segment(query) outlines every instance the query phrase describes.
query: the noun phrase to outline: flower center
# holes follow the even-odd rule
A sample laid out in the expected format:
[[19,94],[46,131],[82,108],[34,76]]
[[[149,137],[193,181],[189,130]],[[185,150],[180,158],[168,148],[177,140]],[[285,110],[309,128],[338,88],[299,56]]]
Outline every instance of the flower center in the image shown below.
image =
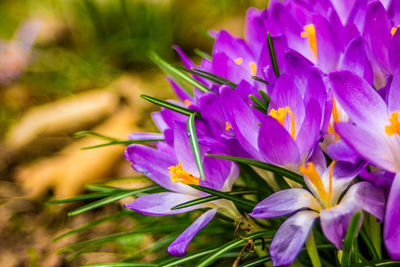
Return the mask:
[[392,112],[390,117],[389,119],[390,125],[386,126],[385,129],[386,135],[387,133],[390,137],[391,136],[395,134],[398,134],[400,137],[400,123],[398,119],[399,115],[399,113],[397,112]]
[[184,102],[186,106],[189,106],[191,103],[191,101],[187,99],[185,99]]
[[313,52],[315,59],[317,59],[317,44],[315,28],[313,24],[309,24],[304,26],[304,30],[305,31],[301,32],[301,37],[306,38],[308,38],[309,44],[310,47]]
[[279,108],[278,110],[272,109],[270,110],[269,115],[274,118],[284,127],[285,123],[286,114],[289,113],[291,117],[291,121],[290,134],[294,140],[295,138],[295,119],[293,114],[289,107],[284,107],[286,108]]
[[171,179],[172,182],[177,183],[179,182],[187,185],[189,184],[193,184],[198,185],[199,183],[199,179],[183,169],[182,167],[182,163],[177,164],[179,165],[169,167],[169,173],[172,174]]
[[335,161],[333,161],[329,167],[329,187],[328,192],[326,191],[321,178],[317,171],[316,170],[314,165],[312,162],[308,162],[305,166],[301,166],[300,168],[300,172],[307,176],[316,189],[325,208],[329,208],[331,205],[330,201],[332,196],[332,192],[333,168]]

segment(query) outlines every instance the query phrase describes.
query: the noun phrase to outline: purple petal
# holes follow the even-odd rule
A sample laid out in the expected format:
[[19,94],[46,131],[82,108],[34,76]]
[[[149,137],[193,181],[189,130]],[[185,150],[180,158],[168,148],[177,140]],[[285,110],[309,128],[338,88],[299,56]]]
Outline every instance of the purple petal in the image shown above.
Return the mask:
[[385,245],[389,255],[392,260],[400,260],[400,223],[399,225],[400,217],[400,173],[397,173],[392,184],[387,202],[384,227],[384,237]]
[[331,3],[335,9],[340,18],[341,21],[343,25],[345,25],[349,16],[351,11],[352,11],[354,5],[357,0],[330,0]]
[[320,214],[321,218],[321,226],[325,236],[339,249],[343,249],[343,242],[351,219],[355,211],[360,210],[364,210],[382,220],[384,213],[384,196],[383,192],[368,182],[361,182],[352,186],[345,195],[339,204],[329,209],[322,210]]
[[[298,89],[294,83],[291,77],[286,74],[282,74],[277,81],[273,92],[271,96],[270,107],[276,109],[276,110],[280,108],[289,107],[293,114],[296,122],[295,129],[296,127],[296,133],[298,133],[305,114],[305,109],[302,97]],[[290,123],[287,124],[290,126]]]
[[[335,128],[336,132],[341,136],[348,146],[359,154],[363,158],[375,165],[387,170],[392,171],[396,170],[397,168],[394,163],[396,158],[393,158],[390,148],[385,141],[386,137],[383,133],[379,134],[378,130],[375,133],[365,130],[350,123],[336,123]],[[375,153],[371,153],[372,150]],[[370,129],[372,131],[375,129]]]
[[[337,71],[329,74],[329,79],[336,98],[340,105],[349,116],[352,121],[358,125],[363,125],[369,128],[378,127],[378,129],[375,128],[374,131],[378,131],[384,127],[388,118],[386,105],[377,92],[363,79],[349,71]],[[364,108],[368,107],[367,110]]]
[[291,264],[296,259],[302,248],[312,228],[314,222],[318,216],[318,213],[311,211],[299,211],[294,215],[289,218],[280,226],[271,243],[270,248],[270,255],[274,266],[287,266]]
[[175,92],[175,93],[180,100],[183,101],[187,100],[191,102],[193,101],[193,97],[186,91],[180,86],[171,78],[170,77],[166,77],[166,78]]
[[317,102],[312,99],[308,104],[306,108],[306,114],[302,124],[299,132],[296,137],[296,143],[299,149],[301,157],[308,156],[315,144],[319,142],[320,136],[320,131],[322,116],[321,118],[322,111],[321,113],[321,108]]
[[[181,183],[176,183],[172,182],[170,176],[168,168],[177,165],[178,161],[174,157],[156,149],[147,146],[141,145],[131,145],[126,148],[125,154],[125,158],[132,162],[132,167],[137,171],[145,175],[150,178],[155,182],[165,188],[173,191],[191,194],[195,194],[197,191],[192,189],[188,186]],[[155,161],[158,164],[154,164]]]
[[[389,58],[391,66],[393,72],[400,67],[400,53],[398,53],[398,49],[400,46],[400,31],[397,30],[392,39],[390,42],[389,49],[388,54],[389,52]],[[400,7],[400,2],[399,5]]]
[[323,17],[319,15],[313,16],[313,23],[315,26],[316,37],[317,43],[317,58],[318,64],[322,71],[326,73],[333,70],[337,68],[338,63],[340,56],[340,47],[338,46],[338,42],[332,29],[328,21]]
[[229,88],[224,88],[221,90],[221,94],[224,100],[223,104],[224,112],[229,124],[232,126],[232,129],[237,138],[239,142],[246,151],[254,157],[260,158],[258,150],[257,151],[258,146],[257,142],[259,129],[258,125],[259,121],[252,111],[252,108],[246,102],[242,97],[237,94],[233,89]]
[[164,193],[159,193],[142,196],[138,198],[134,201],[124,206],[127,208],[141,213],[147,215],[158,216],[178,214],[201,208],[204,208],[204,205],[200,204],[181,209],[171,210],[174,206],[193,200],[197,198],[196,196],[191,196],[186,194],[178,193],[166,192],[162,192]]
[[400,68],[397,70],[396,70],[393,76],[393,79],[390,88],[388,96],[388,107],[390,112],[396,111],[400,111]]
[[298,148],[295,142],[291,136],[283,126],[275,119],[269,116],[268,115],[261,124],[258,141],[258,145],[261,153],[264,158],[268,162],[279,165],[283,166],[287,166],[296,167],[300,160],[300,153]]
[[332,159],[337,160],[349,162],[355,164],[359,159],[359,154],[352,149],[342,140],[339,140],[334,143],[328,146],[327,149],[327,153]]
[[389,43],[392,37],[390,32],[391,24],[387,16],[387,13],[381,2],[376,1],[369,4],[367,11],[365,24],[366,25],[364,35],[371,48],[374,58],[379,65],[387,72],[390,70],[388,53]]
[[256,205],[252,213],[247,214],[250,216],[257,218],[270,218],[277,217],[289,214],[294,212],[300,209],[307,208],[311,208],[317,209],[321,207],[318,202],[310,192],[304,189],[296,188],[289,189],[280,191],[273,194],[262,201]]
[[194,176],[199,177],[200,174],[197,167],[191,147],[188,134],[186,129],[186,125],[181,123],[175,123],[174,128],[174,148],[177,160],[182,164],[184,170],[190,173]]
[[186,253],[186,249],[189,244],[195,235],[211,221],[215,215],[217,211],[217,209],[211,209],[203,214],[184,231],[168,248],[168,252],[172,255],[180,257],[185,255]]
[[351,71],[361,77],[363,77],[371,86],[373,83],[373,76],[372,67],[367,57],[367,56],[363,39],[360,36],[351,42],[347,47],[342,61],[342,69]]
[[285,61],[285,67],[287,72],[292,79],[302,95],[304,96],[307,85],[309,75],[312,69],[313,64],[306,58],[302,55],[296,51],[291,51],[286,52],[284,57]]

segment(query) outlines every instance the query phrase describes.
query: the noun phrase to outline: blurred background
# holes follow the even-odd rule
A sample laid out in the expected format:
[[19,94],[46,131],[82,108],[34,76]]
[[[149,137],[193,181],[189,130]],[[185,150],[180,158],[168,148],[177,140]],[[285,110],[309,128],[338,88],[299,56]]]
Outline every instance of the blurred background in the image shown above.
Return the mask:
[[[0,266],[74,266],[127,259],[127,254],[138,261],[145,262],[154,260],[156,251],[147,249],[156,237],[148,235],[119,240],[119,246],[100,245],[94,250],[71,253],[62,249],[68,245],[99,236],[124,231],[130,231],[141,223],[155,223],[144,218],[121,218],[102,223],[97,226],[54,242],[54,238],[72,229],[122,210],[120,205],[108,205],[77,216],[68,217],[67,212],[86,203],[63,205],[44,205],[49,200],[75,196],[87,192],[88,184],[100,183],[118,187],[137,188],[152,183],[134,172],[123,158],[124,146],[112,146],[90,150],[81,150],[81,148],[105,142],[92,137],[73,138],[75,131],[90,130],[115,138],[126,139],[128,133],[155,130],[149,114],[159,108],[138,97],[143,93],[165,99],[174,96],[163,74],[148,58],[148,50],[154,50],[163,58],[175,64],[181,64],[171,45],[177,44],[196,62],[200,61],[199,50],[211,54],[213,40],[208,34],[208,30],[226,29],[236,36],[243,36],[246,10],[250,6],[265,8],[268,1],[254,0],[201,0],[196,1],[176,0],[1,0],[0,5]],[[143,249],[149,253],[136,254]],[[133,200],[123,199],[122,204]]]

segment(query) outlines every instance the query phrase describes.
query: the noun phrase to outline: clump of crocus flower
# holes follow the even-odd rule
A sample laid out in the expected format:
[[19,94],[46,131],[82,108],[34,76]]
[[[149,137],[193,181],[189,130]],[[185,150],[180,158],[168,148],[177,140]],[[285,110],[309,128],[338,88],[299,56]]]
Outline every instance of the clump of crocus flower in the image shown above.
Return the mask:
[[[247,199],[239,197],[242,201],[207,189],[225,192],[235,191],[235,179],[240,175],[241,186],[246,186],[236,162],[263,168],[275,174],[275,180],[265,179],[276,192],[262,196],[262,200],[245,219],[257,229],[265,228],[276,232],[268,250],[274,266],[287,266],[295,261],[314,226],[314,222],[319,218],[323,235],[340,251],[345,249],[343,244],[355,211],[362,211],[376,217],[377,222],[383,222],[383,238],[386,251],[392,260],[400,260],[400,119],[400,33],[397,29],[400,22],[400,6],[397,1],[272,1],[267,9],[261,11],[253,9],[248,10],[246,29],[246,40],[234,37],[225,31],[210,33],[215,39],[212,55],[203,58],[198,67],[176,46],[187,72],[176,68],[158,59],[172,76],[168,78],[180,101],[152,101],[164,107],[162,111],[154,114],[153,118],[161,133],[148,145],[130,145],[125,154],[135,170],[141,172],[169,191],[140,197],[125,207],[149,215],[172,215],[198,209],[209,209],[182,233],[167,249],[172,255],[183,256],[191,239],[220,211],[234,221],[246,212],[239,207]],[[206,196],[213,193],[221,199],[176,209],[177,205]],[[273,228],[274,223],[260,223],[259,219],[267,219],[291,214],[278,228]],[[177,79],[182,77],[194,87],[192,92],[186,90]],[[134,140],[148,139],[151,134],[131,135]],[[380,244],[368,244],[372,250],[380,250]],[[357,234],[361,226],[357,226],[349,236]],[[311,258],[319,257],[312,250],[308,250]],[[327,168],[326,157],[332,162]],[[260,196],[261,190],[253,194]]]

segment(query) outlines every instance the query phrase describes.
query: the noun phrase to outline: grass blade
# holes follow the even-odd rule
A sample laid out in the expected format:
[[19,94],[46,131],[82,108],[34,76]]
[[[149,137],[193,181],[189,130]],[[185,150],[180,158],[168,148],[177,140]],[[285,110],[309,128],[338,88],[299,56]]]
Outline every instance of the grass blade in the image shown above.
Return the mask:
[[201,83],[197,81],[185,73],[178,69],[161,58],[153,51],[150,52],[150,57],[153,62],[154,62],[159,66],[165,71],[173,76],[178,77],[183,80],[187,82],[204,93],[209,92],[209,91],[214,92]]
[[57,204],[73,202],[85,200],[90,199],[99,198],[111,195],[114,192],[96,192],[98,193],[93,193],[82,195],[64,199],[54,200],[49,201],[45,203],[46,205]]
[[[186,202],[173,207],[171,210],[174,210],[188,207],[216,200],[221,198],[221,197],[213,195],[214,196],[209,196],[198,198],[194,200],[188,201]],[[253,194],[256,192],[254,191],[238,191],[236,192],[230,192],[227,194],[236,195]]]
[[87,265],[81,266],[84,267],[157,267],[160,265],[148,263],[105,263],[103,264]]
[[270,85],[268,84],[270,83],[265,80],[257,76],[250,76],[251,78],[262,83],[265,83],[263,84]]
[[202,180],[205,180],[203,162],[202,162],[200,150],[198,142],[197,135],[195,127],[195,119],[196,113],[194,113],[189,116],[189,118],[187,122],[187,131],[189,134],[189,138],[193,154],[194,157]]
[[246,239],[239,238],[235,239],[216,249],[216,251],[210,256],[205,260],[196,266],[199,267],[204,267],[209,266],[220,256],[236,248],[244,245],[250,239],[255,239],[266,236],[271,236],[272,238],[273,233],[269,231],[262,231],[264,232],[259,232],[252,234],[246,236]]
[[196,68],[192,70],[205,74],[218,80],[232,87],[232,88],[236,88],[237,86],[238,85],[222,77],[206,71],[204,71]]
[[[195,111],[188,109],[172,103],[162,100],[146,95],[143,95],[142,93],[141,97],[146,100],[152,103],[163,107],[179,113],[187,116],[191,116],[190,115],[195,113]],[[200,116],[200,114],[196,112],[196,116]]]
[[96,133],[92,131],[79,131],[75,133],[74,134],[74,138],[81,138],[89,136],[96,137],[100,139],[102,139],[108,141],[120,141],[119,139],[107,136],[101,135],[103,134]]
[[265,114],[267,114],[267,113],[264,108],[262,108],[258,106],[251,104],[250,106],[256,109]]
[[270,60],[276,77],[278,78],[280,77],[280,73],[278,63],[276,57],[275,49],[273,43],[272,39],[269,32],[268,31],[267,36],[268,48],[270,56]]
[[267,94],[267,93],[260,89],[258,90],[260,91],[258,91],[264,102],[266,103],[267,107],[269,106],[270,98]]
[[86,147],[81,148],[81,150],[86,150],[113,145],[128,145],[133,144],[148,143],[162,141],[164,141],[164,139],[140,139],[136,140],[130,140],[112,141],[110,142],[97,145]]
[[215,196],[219,196],[218,197],[230,200],[235,203],[240,204],[246,207],[251,211],[257,203],[243,198],[238,197],[234,195],[228,194],[230,193],[223,192],[209,188],[197,185],[188,185],[194,188],[203,192],[208,193]]
[[111,196],[91,203],[87,205],[85,205],[75,210],[68,213],[68,216],[73,216],[99,207],[107,204],[124,198],[130,196],[150,191],[159,188],[159,186],[150,186],[150,187],[139,189],[134,190],[127,192],[120,192],[116,194]]
[[212,56],[205,52],[199,49],[195,48],[194,51],[195,54],[201,57],[210,60],[208,61],[212,61]]
[[371,255],[373,260],[379,260],[379,255],[374,246],[372,242],[366,233],[362,228],[360,231],[360,235],[362,239],[366,245]]
[[180,258],[176,260],[176,259],[164,261],[159,264],[159,266],[168,267],[173,267],[178,266],[181,264],[195,260],[202,257],[210,254],[216,251],[216,249],[212,249],[212,250],[203,251],[201,252],[195,253],[191,255]]
[[263,263],[271,261],[271,260],[269,256],[263,256],[265,257],[261,257],[252,261],[242,264],[241,267],[246,267],[261,266]]
[[122,217],[124,214],[124,212],[119,212],[119,213],[103,218],[93,221],[82,226],[76,228],[59,236],[52,240],[52,242],[55,242],[73,234],[77,233],[103,223],[109,221]]
[[286,169],[279,166],[274,165],[259,161],[256,160],[239,157],[227,156],[223,155],[211,154],[206,154],[206,156],[230,160],[240,163],[242,163],[250,165],[276,173],[294,181],[295,182],[305,186],[305,184],[302,176],[298,174]]
[[148,228],[138,229],[136,231],[124,232],[119,233],[105,236],[93,239],[88,240],[81,242],[72,244],[60,250],[60,252],[70,252],[76,250],[82,249],[83,248],[87,249],[91,247],[97,247],[103,244],[107,243],[129,236],[133,236],[138,234],[142,234],[160,232],[165,232],[169,233],[187,225],[177,224],[173,224],[175,225],[171,225],[152,227]]
[[184,71],[188,72],[192,74],[203,78],[220,85],[224,84],[223,82],[216,79],[207,75],[201,73],[188,69],[177,66],[174,66],[177,68]]
[[353,215],[348,228],[347,231],[344,242],[343,248],[343,252],[341,262],[341,267],[347,267],[350,265],[352,250],[356,237],[362,214],[361,211],[356,211]]
[[264,110],[264,113],[268,113],[268,107],[265,102],[264,102],[255,96],[250,94],[249,97],[258,107]]

